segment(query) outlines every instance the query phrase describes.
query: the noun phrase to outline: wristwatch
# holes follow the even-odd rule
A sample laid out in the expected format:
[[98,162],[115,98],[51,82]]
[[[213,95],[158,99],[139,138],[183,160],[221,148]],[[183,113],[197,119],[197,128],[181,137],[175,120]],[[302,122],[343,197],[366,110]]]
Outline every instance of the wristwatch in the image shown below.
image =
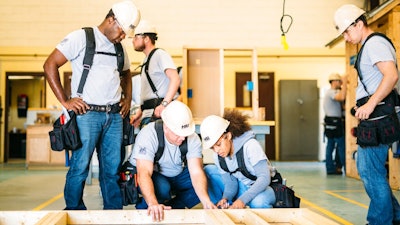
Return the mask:
[[161,104],[161,105],[165,107],[170,103],[167,101],[162,101]]

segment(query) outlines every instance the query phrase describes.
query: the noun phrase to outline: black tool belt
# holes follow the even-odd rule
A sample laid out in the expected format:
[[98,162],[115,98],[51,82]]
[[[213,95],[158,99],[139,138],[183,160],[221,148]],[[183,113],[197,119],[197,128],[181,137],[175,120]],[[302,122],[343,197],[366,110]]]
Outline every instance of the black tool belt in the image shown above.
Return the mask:
[[163,100],[163,98],[152,98],[154,99],[150,99],[143,102],[143,105],[141,105],[141,109],[142,111],[146,109],[154,109],[159,105],[160,105]]
[[[398,92],[394,90],[387,96],[376,106],[374,110],[369,117],[369,119],[376,118],[389,115],[395,113],[395,106],[399,105],[399,97],[397,93]],[[369,100],[370,96],[365,97],[358,100],[356,105],[359,107],[365,104]]]
[[340,137],[344,135],[344,119],[340,117],[331,117],[325,116],[324,121],[324,132],[327,137],[330,138]]
[[112,105],[99,105],[87,104],[91,107],[87,110],[90,111],[102,112],[111,113],[118,113],[120,112],[120,108],[119,103],[116,103]]

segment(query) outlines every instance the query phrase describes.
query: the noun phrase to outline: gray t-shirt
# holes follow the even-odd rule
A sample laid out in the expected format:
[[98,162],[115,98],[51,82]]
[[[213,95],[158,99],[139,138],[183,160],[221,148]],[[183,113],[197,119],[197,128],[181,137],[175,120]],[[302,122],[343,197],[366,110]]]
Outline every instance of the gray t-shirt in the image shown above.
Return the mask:
[[[396,63],[396,55],[395,50],[392,46],[387,40],[382,37],[378,36],[372,36],[365,44],[361,57],[360,64],[361,76],[363,77],[362,82],[364,83],[368,90],[367,90],[370,95],[374,94],[382,80],[383,76],[376,65],[376,63],[386,61],[392,61]],[[359,77],[358,79],[358,85],[356,91],[356,101],[368,95],[363,86]]]
[[323,101],[323,105],[324,111],[326,116],[331,117],[342,117],[342,111],[341,102],[335,100],[335,97],[340,90],[338,89],[333,89],[331,88],[326,91]]
[[[243,152],[245,164],[247,169],[252,175],[256,175],[256,172],[254,171],[254,167],[259,161],[264,160],[268,160],[268,159],[262,147],[256,139],[248,137],[254,137],[254,133],[252,131],[248,131],[241,136],[234,139],[234,154],[230,157],[226,157],[225,160],[229,171],[235,171],[238,167],[237,159],[236,154],[240,149],[243,145]],[[250,186],[255,182],[247,177],[245,177],[242,173],[238,172],[231,175],[236,178],[246,185]],[[220,173],[223,174],[228,173],[223,170],[220,166],[218,158],[218,154],[214,152],[213,157],[215,163],[219,169]],[[270,170],[267,166],[266,170]]]
[[[154,158],[156,153],[158,149],[158,142],[157,133],[155,129],[155,122],[153,122],[148,124],[143,128],[139,132],[135,141],[132,154],[129,160],[132,164],[136,166],[136,160],[141,159],[148,160],[154,162]],[[180,174],[183,170],[181,157],[181,153],[179,147],[168,142],[164,135],[164,139],[165,145],[164,152],[162,156],[159,161],[160,168],[161,170],[161,174],[167,177],[174,177]],[[188,148],[187,159],[194,158],[202,158],[202,153],[201,142],[199,136],[195,133],[187,137],[187,146]],[[154,169],[157,170],[156,166]]]

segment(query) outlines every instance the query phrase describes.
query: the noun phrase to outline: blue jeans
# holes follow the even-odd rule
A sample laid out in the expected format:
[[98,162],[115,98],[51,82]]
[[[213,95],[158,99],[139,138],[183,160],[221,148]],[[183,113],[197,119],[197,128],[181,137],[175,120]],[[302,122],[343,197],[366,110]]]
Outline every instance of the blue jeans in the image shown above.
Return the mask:
[[[208,181],[208,192],[211,200],[215,205],[222,199],[223,195],[224,188],[224,184],[222,180],[221,174],[220,174],[216,165],[208,165],[204,167],[204,168]],[[247,205],[251,208],[272,208],[272,205],[276,202],[275,194],[272,188],[268,186],[265,191],[262,192],[255,196]],[[238,180],[237,179],[239,189],[236,195],[230,204],[247,191],[251,186],[247,186]]]
[[66,176],[66,181],[64,191],[64,197],[66,204],[66,210],[87,210],[83,200],[83,192],[86,180],[89,170],[90,162],[95,148],[97,149],[99,164],[99,179],[103,200],[103,209],[122,209],[122,201],[120,189],[117,182],[119,178],[118,171],[121,159],[122,129],[122,116],[118,113],[110,113],[89,111],[85,114],[77,116],[77,123],[79,128],[80,136],[83,146],[79,149],[72,151],[70,162],[70,167]]
[[[170,206],[174,209],[178,209],[191,208],[200,203],[200,201],[196,194],[192,184],[189,172],[186,166],[183,171],[178,175],[174,177],[168,177],[164,176],[157,172],[153,172],[152,178],[154,186],[155,193],[158,203]],[[147,209],[148,205],[142,197],[141,199],[136,205],[136,209]]]
[[332,156],[336,146],[336,151],[338,151],[338,156],[339,154],[340,161],[343,166],[345,171],[345,138],[343,135],[342,137],[332,138],[327,138],[326,155],[326,169],[327,173],[335,173],[336,171],[336,167],[334,163],[333,156]]
[[398,201],[394,196],[388,182],[387,173],[385,166],[388,155],[389,145],[380,144],[379,146],[365,147],[358,147],[356,163],[358,172],[363,183],[366,191],[370,199],[370,203],[367,218],[369,225],[389,225],[393,223],[393,221],[400,221],[400,207]]

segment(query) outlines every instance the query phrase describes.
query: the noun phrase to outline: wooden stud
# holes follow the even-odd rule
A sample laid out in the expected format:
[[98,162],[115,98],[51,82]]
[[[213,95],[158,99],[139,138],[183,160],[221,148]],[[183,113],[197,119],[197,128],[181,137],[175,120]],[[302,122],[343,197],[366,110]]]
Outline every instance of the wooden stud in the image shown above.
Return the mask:
[[47,214],[34,225],[67,225],[67,212],[63,211],[61,212],[50,212]]
[[231,218],[226,215],[223,210],[205,210],[204,214],[204,224],[209,225],[235,225],[235,224],[231,219]]

